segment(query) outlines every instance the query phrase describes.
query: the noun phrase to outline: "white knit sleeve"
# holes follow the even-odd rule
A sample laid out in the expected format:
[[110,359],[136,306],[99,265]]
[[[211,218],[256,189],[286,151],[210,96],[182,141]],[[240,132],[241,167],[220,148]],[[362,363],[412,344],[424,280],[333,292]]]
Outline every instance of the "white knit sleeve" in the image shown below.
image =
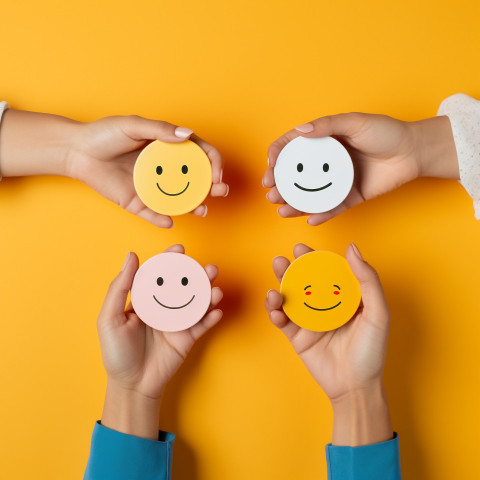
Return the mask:
[[445,115],[449,117],[451,123],[457,154],[459,164],[460,182],[466,190],[473,200],[476,218],[480,220],[480,102],[464,94],[456,94],[444,100],[441,104],[437,115]]
[[[2,101],[1,103],[0,101],[0,124],[1,122],[1,121],[4,111],[10,107],[6,101]],[[0,181],[2,180],[1,169],[1,158],[0,161]]]

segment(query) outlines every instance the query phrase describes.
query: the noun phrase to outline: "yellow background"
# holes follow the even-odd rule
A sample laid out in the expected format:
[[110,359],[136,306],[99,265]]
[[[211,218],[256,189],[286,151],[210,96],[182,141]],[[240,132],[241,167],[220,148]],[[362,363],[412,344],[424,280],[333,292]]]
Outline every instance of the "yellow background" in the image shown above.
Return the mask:
[[164,119],[193,129],[223,151],[231,196],[209,202],[208,218],[180,217],[172,231],[160,230],[116,207],[77,181],[56,177],[7,179],[0,184],[0,478],[10,479],[71,479],[83,476],[94,421],[101,416],[105,379],[94,323],[107,287],[131,248],[143,261],[170,244],[183,241],[191,257],[220,265],[219,283],[225,290],[225,320],[198,344],[167,390],[159,425],[179,435],[174,450],[174,479],[204,480],[277,479],[326,479],[324,446],[330,439],[332,417],[329,403],[280,332],[270,325],[262,305],[267,290],[278,285],[270,268],[275,254],[289,254],[297,241],[342,253],[352,239],[380,273],[392,312],[392,327],[385,377],[395,429],[400,432],[403,473],[406,479],[474,478],[478,473],[479,333],[480,222],[474,220],[471,200],[457,182],[424,179],[356,208],[317,228],[307,226],[304,219],[282,220],[267,201],[261,184],[268,144],[287,129],[321,115],[352,110],[380,112],[411,120],[434,115],[442,99],[459,91],[480,97],[479,37],[479,1],[276,1],[120,2],[111,0],[2,2],[0,11],[0,96],[17,108],[57,113],[85,121],[111,114],[135,114]]

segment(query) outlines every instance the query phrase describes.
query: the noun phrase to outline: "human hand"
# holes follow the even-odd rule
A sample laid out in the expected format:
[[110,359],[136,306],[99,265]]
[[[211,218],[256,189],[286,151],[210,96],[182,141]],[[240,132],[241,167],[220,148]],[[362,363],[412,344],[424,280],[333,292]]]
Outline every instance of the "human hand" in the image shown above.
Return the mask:
[[[81,123],[61,116],[9,109],[4,114],[0,131],[0,174],[6,177],[32,175],[59,175],[68,176],[82,181],[105,197],[131,212],[159,227],[170,228],[174,225],[170,217],[158,214],[145,206],[136,193],[133,181],[133,171],[136,160],[142,149],[153,140],[160,140],[171,143],[183,142],[189,139],[198,144],[206,153],[212,164],[212,184],[210,195],[215,197],[228,195],[229,186],[222,182],[222,157],[215,148],[195,135],[191,130],[160,121],[152,120],[136,116],[118,116],[108,117],[89,123]],[[191,212],[204,217],[207,212],[207,205],[201,205]]]
[[290,141],[299,136],[310,138],[332,136],[341,142],[347,149],[353,160],[355,172],[354,183],[351,191],[344,201],[332,211],[310,215],[307,221],[310,225],[319,225],[351,207],[395,189],[420,176],[429,176],[459,179],[458,162],[449,117],[436,117],[416,122],[405,122],[387,116],[358,113],[348,113],[323,117],[288,132],[275,141],[268,149],[269,166],[263,178],[263,186],[270,189],[266,198],[273,204],[284,204],[277,209],[281,217],[295,217],[308,214],[299,211],[285,203],[276,186],[273,170],[280,152]]
[[[362,303],[354,317],[347,323],[338,329],[327,332],[315,332],[299,327],[288,318],[282,308],[283,298],[277,290],[270,290],[267,295],[265,306],[272,323],[284,333],[315,380],[321,387],[329,398],[334,409],[334,428],[333,443],[339,445],[364,444],[375,443],[391,438],[392,431],[382,380],[387,345],[389,326],[389,312],[378,276],[374,269],[364,261],[354,244],[347,248],[346,258],[354,274],[359,281],[362,295]],[[290,263],[285,257],[276,257],[273,262],[274,273],[280,282]],[[294,246],[294,254],[296,258],[313,250],[302,244]]]
[[[141,321],[130,306],[125,310],[126,300],[139,264],[138,258],[134,253],[130,253],[122,270],[111,283],[98,319],[97,324],[104,366],[107,373],[108,381],[102,424],[119,431],[148,438],[156,438],[157,434],[158,411],[163,391],[166,385],[182,363],[197,339],[216,324],[222,318],[222,311],[215,308],[224,295],[219,287],[212,287],[211,307],[201,321],[186,330],[178,332],[162,332],[151,328]],[[207,265],[205,269],[212,284],[219,273],[215,265]],[[184,253],[183,245],[175,245],[165,251]]]
[[[195,135],[192,130],[175,126],[169,123],[136,116],[114,116],[103,118],[93,122],[80,125],[68,158],[68,175],[82,181],[102,195],[116,203],[128,211],[141,217],[159,227],[170,228],[174,225],[171,217],[154,212],[142,203],[135,190],[133,182],[133,171],[136,159],[143,148],[154,139],[170,143],[179,143],[190,139],[203,149],[212,163],[212,186],[209,194],[215,197],[228,195],[229,186],[221,181],[223,175],[221,155],[214,147]],[[191,213],[201,216],[206,216],[207,206],[202,204]]]

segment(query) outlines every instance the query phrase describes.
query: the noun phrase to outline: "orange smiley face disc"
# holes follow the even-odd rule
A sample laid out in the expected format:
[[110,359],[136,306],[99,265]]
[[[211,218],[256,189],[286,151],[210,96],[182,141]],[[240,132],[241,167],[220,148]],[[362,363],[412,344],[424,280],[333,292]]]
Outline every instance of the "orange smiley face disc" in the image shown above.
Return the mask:
[[280,291],[284,299],[283,310],[290,319],[299,326],[312,331],[324,332],[336,329],[348,322],[355,314],[360,303],[361,296],[359,283],[350,268],[346,259],[335,253],[327,251],[314,251],[297,258],[286,270],[281,283]]

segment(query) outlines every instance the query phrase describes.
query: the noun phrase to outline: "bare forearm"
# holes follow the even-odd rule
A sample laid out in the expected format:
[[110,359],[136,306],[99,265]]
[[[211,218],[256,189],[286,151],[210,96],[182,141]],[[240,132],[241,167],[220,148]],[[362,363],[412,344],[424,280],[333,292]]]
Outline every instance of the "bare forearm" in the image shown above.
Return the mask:
[[417,146],[420,176],[459,179],[459,169],[456,149],[449,117],[445,116],[436,117],[415,122],[411,124],[413,128]]
[[334,417],[332,444],[338,446],[360,446],[383,442],[393,438],[393,433],[388,405],[383,384],[380,382],[368,389],[361,389],[350,393],[332,402]]
[[4,114],[0,128],[0,174],[5,177],[14,176],[39,175],[68,175],[68,157],[72,142],[80,123],[60,116],[9,109]]
[[104,408],[102,416],[102,424],[106,427],[126,434],[154,440],[158,440],[158,422],[161,399],[150,398],[131,390],[123,389],[110,382],[107,386]]

